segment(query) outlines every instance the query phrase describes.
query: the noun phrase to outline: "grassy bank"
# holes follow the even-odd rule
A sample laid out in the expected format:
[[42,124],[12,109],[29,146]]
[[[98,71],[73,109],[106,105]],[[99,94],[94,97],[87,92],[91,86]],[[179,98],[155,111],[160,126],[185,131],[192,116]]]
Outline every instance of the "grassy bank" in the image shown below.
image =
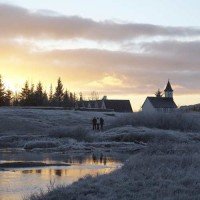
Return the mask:
[[148,147],[138,154],[131,157],[120,170],[114,172],[108,175],[99,176],[95,178],[87,177],[79,181],[68,187],[62,186],[50,189],[47,194],[43,193],[36,194],[26,199],[31,200],[88,200],[98,199],[105,200],[115,200],[119,199],[124,200],[135,199],[142,200],[163,199],[161,200],[176,199],[187,200],[200,199],[200,174],[199,170],[200,166],[200,150],[199,143],[193,142],[189,144],[184,143],[170,142],[166,143],[151,143]]

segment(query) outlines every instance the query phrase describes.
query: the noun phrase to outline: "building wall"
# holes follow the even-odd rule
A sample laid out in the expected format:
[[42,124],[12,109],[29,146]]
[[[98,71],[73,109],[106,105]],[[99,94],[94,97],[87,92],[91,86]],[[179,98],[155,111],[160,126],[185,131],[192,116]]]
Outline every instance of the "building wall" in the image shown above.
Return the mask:
[[165,97],[169,98],[173,98],[173,92],[167,92],[169,91],[165,92]]
[[92,108],[91,104],[89,103],[88,102],[88,107],[86,108]]
[[101,109],[106,109],[106,106],[104,100],[102,103]]
[[156,112],[156,110],[152,105],[151,103],[147,98],[144,103],[142,108],[142,112],[151,113],[152,112]]

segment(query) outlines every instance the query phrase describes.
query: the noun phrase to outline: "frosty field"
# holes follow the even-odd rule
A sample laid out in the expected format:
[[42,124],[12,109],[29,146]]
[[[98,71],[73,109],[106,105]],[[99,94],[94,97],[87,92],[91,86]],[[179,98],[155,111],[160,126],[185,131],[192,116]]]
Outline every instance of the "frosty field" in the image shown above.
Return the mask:
[[[86,112],[75,111],[61,110],[45,110],[29,109],[7,108],[1,108],[0,113],[0,148],[23,148],[27,150],[36,151],[56,151],[65,151],[69,150],[80,151],[91,151],[95,145],[100,148],[105,146],[105,145],[109,146],[111,142],[104,141],[104,145],[101,140],[103,133],[98,131],[94,132],[92,129],[92,117],[103,117],[105,121],[105,129],[107,129],[114,120],[124,115],[119,113],[108,113]],[[113,146],[117,146],[114,143]]]
[[[88,156],[97,164],[98,162],[103,163],[103,158],[115,155],[115,161],[117,164],[117,159],[124,164],[122,168],[117,169],[116,171],[110,170],[109,174],[105,173],[101,173],[96,177],[92,176],[88,176],[76,182],[69,182],[73,185],[68,185],[64,182],[60,182],[62,185],[51,186],[48,190],[39,191],[34,191],[34,195],[24,197],[25,199],[34,200],[58,199],[62,200],[67,199],[71,200],[102,199],[109,200],[126,199],[188,199],[199,199],[200,189],[200,118],[198,113],[176,113],[164,115],[153,115],[149,116],[141,113],[128,114],[116,113],[109,113],[86,112],[62,110],[43,110],[11,108],[0,108],[0,159],[3,163],[6,158],[5,151],[9,151],[10,161],[12,161],[14,156],[16,160],[24,160],[15,152],[23,151],[31,155],[33,161],[36,161],[34,155],[43,155],[47,154],[53,156],[61,155],[65,158],[77,155]],[[103,132],[94,132],[91,127],[91,121],[94,116],[97,117],[103,117],[105,121],[105,128]],[[90,172],[85,174],[92,175]],[[103,168],[108,166],[102,165]]]

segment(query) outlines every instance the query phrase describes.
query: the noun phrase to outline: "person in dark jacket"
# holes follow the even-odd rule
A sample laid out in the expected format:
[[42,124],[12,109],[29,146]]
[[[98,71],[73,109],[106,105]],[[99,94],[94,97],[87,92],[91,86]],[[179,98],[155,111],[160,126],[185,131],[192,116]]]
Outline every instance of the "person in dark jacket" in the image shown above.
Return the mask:
[[94,117],[92,121],[93,126],[93,130],[96,130],[97,128],[97,119]]
[[100,120],[101,119],[97,118],[97,130],[100,131]]
[[104,119],[102,118],[100,118],[100,126],[101,132],[103,130],[104,124]]

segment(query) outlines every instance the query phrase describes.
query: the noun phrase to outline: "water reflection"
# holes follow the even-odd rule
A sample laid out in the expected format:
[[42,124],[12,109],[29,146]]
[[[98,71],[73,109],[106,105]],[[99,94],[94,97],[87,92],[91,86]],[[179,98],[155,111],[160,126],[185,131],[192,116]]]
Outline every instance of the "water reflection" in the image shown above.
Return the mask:
[[[107,159],[109,159],[113,157],[115,158],[115,162],[117,160],[121,161],[122,159],[119,154],[117,156],[113,155],[106,154],[100,153],[101,154],[97,153],[91,155],[89,154],[64,154],[56,153],[52,154],[44,153],[38,153],[26,152],[22,150],[21,151],[17,151],[3,150],[5,151],[0,150],[0,163],[3,162],[12,162],[16,160],[16,161],[21,162],[26,161],[24,162],[31,161],[29,162],[33,161],[38,162],[42,161],[49,164],[53,164],[56,162],[63,162],[71,164],[82,164],[87,162],[89,164],[98,164],[98,163],[106,165],[107,163]],[[88,159],[89,157],[89,161]]]
[[[121,166],[121,162],[120,162],[113,158],[107,155],[99,154],[94,154],[90,155],[71,155],[67,156],[62,154],[60,158],[57,154],[57,159],[52,159],[52,155],[44,158],[43,162],[53,163],[58,162],[64,162],[72,164],[67,167],[50,167],[36,168],[16,169],[9,171],[0,171],[0,200],[18,200],[25,196],[32,194],[30,193],[41,191],[39,189],[46,190],[48,185],[50,184],[51,180],[55,180],[55,185],[70,184],[87,175],[95,176],[97,175],[106,174],[111,172],[117,168]],[[41,157],[40,159],[35,159],[40,161],[41,161]],[[30,161],[30,158],[27,160]],[[10,158],[10,162],[12,161]]]

